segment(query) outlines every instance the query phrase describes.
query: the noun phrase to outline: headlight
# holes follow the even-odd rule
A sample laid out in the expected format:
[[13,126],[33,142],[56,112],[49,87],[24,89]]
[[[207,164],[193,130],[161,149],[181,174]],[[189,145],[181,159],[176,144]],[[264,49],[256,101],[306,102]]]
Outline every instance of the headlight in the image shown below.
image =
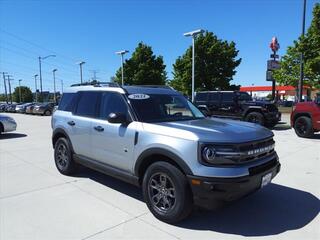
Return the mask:
[[241,153],[237,151],[237,150],[230,146],[213,145],[209,144],[210,145],[200,145],[200,151],[201,153],[199,157],[200,158],[200,162],[206,165],[215,165],[234,164],[240,158],[241,154]]

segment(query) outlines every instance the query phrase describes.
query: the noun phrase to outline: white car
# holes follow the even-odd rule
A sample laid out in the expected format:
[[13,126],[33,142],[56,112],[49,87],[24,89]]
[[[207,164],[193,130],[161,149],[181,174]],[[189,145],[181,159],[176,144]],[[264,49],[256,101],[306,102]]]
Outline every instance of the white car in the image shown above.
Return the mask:
[[5,132],[9,132],[14,131],[16,130],[17,124],[13,118],[9,116],[4,115],[0,115],[0,134]]

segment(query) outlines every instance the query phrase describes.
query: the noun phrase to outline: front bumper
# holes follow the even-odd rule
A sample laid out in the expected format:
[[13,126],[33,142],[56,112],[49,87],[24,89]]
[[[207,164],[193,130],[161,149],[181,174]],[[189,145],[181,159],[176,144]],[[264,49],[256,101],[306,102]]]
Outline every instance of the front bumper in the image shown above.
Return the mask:
[[42,114],[40,115],[44,114],[44,109],[38,109],[34,108],[33,110],[33,114]]
[[275,158],[261,165],[256,166],[248,169],[250,174],[248,176],[231,178],[212,178],[196,176],[188,176],[188,177],[193,194],[194,202],[195,205],[208,209],[214,209],[224,204],[241,198],[260,189],[263,176],[269,173],[272,173],[272,179],[279,173],[280,169],[280,164],[277,156]]

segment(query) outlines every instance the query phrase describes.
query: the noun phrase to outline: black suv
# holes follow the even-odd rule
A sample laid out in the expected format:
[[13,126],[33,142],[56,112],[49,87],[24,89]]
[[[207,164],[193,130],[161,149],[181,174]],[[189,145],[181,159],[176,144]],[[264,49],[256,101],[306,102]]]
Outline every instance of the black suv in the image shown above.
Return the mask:
[[203,112],[208,116],[223,117],[231,118],[236,119],[257,123],[268,127],[272,127],[276,125],[281,119],[281,114],[278,110],[277,106],[271,102],[263,101],[253,101],[251,96],[247,92],[233,91],[208,91],[204,92],[200,92],[196,93],[195,101],[195,105]]

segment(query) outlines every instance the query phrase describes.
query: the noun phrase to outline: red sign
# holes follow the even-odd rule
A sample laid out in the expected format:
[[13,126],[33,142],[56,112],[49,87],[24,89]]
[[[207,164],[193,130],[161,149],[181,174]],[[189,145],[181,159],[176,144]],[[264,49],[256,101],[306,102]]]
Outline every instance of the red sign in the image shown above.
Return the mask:
[[271,43],[270,44],[270,48],[271,48],[273,52],[277,52],[279,50],[280,46],[280,43],[279,45],[278,41],[276,37],[273,37]]

